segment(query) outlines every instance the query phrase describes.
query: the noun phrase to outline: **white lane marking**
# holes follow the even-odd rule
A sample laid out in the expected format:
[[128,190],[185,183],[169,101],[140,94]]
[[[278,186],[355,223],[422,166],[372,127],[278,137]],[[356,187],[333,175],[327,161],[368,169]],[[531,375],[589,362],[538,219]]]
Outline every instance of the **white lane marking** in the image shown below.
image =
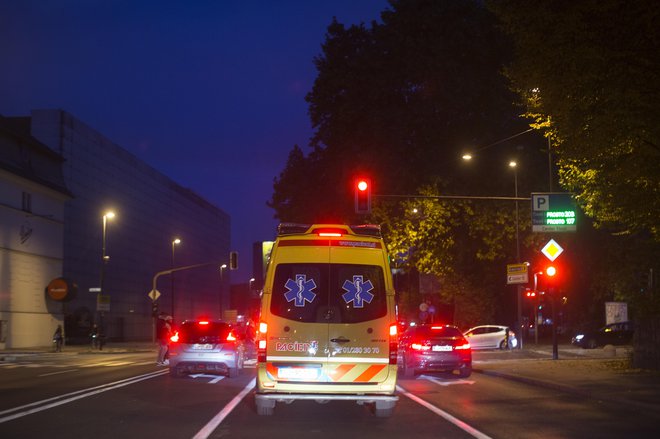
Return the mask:
[[195,439],[207,439],[220,424],[252,389],[253,389],[256,383],[256,378],[253,378],[241,392],[237,395],[216,415],[192,438]]
[[205,377],[208,378],[213,378],[212,380],[207,383],[211,384],[214,384],[225,378],[224,376],[213,375],[207,374],[191,374],[190,377],[195,378]]
[[0,423],[2,423],[61,405],[80,399],[118,388],[162,375],[167,373],[167,371],[158,371],[102,385],[65,394],[6,410],[0,411],[0,415],[4,415],[8,413],[19,411],[20,412],[5,416],[0,418]]
[[61,371],[48,373],[42,374],[37,375],[37,377],[43,377],[67,373],[78,371],[78,369],[69,369],[71,370],[67,370]]
[[400,393],[428,409],[434,413],[440,416],[477,439],[491,439],[489,436],[472,427],[466,423],[446,412],[422,399],[417,396],[410,393],[398,385],[396,387]]
[[421,375],[417,378],[420,379],[424,379],[432,382],[438,385],[445,386],[455,385],[460,384],[470,384],[470,385],[475,383],[475,381],[469,380],[462,380],[464,379],[456,380],[447,381],[449,380],[443,380],[433,377],[425,375]]

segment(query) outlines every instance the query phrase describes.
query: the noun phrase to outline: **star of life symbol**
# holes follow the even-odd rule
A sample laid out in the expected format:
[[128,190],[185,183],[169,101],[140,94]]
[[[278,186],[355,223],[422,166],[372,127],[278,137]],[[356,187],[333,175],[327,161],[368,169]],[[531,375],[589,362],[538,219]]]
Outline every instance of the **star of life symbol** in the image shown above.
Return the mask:
[[311,303],[317,295],[311,291],[317,287],[313,279],[306,280],[306,275],[299,274],[295,276],[295,280],[289,278],[284,286],[289,290],[284,295],[288,303],[289,302],[294,301],[294,305],[297,307],[304,307],[306,301]]
[[370,280],[365,281],[364,283],[362,275],[353,275],[353,282],[346,280],[342,287],[347,292],[342,295],[342,297],[348,305],[352,300],[354,308],[363,308],[364,302],[371,303],[374,296],[370,292],[374,287]]

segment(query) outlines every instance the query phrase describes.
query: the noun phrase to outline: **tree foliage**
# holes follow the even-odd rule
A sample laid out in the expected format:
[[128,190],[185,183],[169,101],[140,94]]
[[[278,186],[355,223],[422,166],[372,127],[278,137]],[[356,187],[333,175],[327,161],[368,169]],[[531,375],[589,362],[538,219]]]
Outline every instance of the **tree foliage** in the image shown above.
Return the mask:
[[595,220],[596,224],[627,233],[649,231],[660,242],[660,74],[660,3],[650,0],[623,2],[616,0],[549,1],[533,2],[522,0],[492,0],[487,3],[501,20],[502,27],[511,37],[517,51],[507,70],[519,93],[528,102],[528,114],[548,132],[559,155],[559,172],[562,185],[575,194],[584,211]]
[[[459,157],[465,147],[487,145],[530,127],[518,117],[522,110],[501,71],[502,63],[510,57],[508,42],[496,27],[494,18],[480,1],[395,0],[381,15],[382,23],[346,27],[335,20],[329,25],[321,54],[314,60],[319,74],[307,99],[315,132],[307,155],[296,145],[291,152],[285,168],[274,183],[274,194],[269,204],[281,221],[315,222],[364,220],[353,213],[353,180],[359,175],[371,176],[374,195],[374,215],[367,220],[383,224],[391,256],[410,275],[418,272],[432,274],[440,278],[439,298],[461,310],[456,322],[475,323],[478,318],[494,317],[513,294],[505,283],[504,265],[516,260],[514,208],[513,202],[443,202],[430,198],[411,198],[406,202],[404,195],[469,195],[514,196],[514,174],[506,166],[505,157],[515,153],[525,164],[525,176],[515,177],[520,194],[528,194],[546,178],[544,156],[538,153],[538,143],[545,145],[543,137],[531,137],[482,151],[481,159],[467,167]],[[521,252],[531,245],[529,205],[520,205]],[[419,214],[411,214],[414,206]]]

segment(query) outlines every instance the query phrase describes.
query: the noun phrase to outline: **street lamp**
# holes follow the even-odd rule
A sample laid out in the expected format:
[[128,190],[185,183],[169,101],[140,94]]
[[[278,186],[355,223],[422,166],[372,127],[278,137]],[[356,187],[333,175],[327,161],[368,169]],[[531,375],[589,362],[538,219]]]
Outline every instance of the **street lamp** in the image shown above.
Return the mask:
[[[520,248],[519,225],[519,216],[518,193],[517,163],[515,160],[514,160],[509,161],[509,167],[513,169],[514,175],[514,187],[515,207],[515,217],[516,239],[516,264],[520,263]],[[517,327],[520,334],[520,339],[519,348],[522,349],[523,345],[523,334],[522,311],[522,286],[518,283],[516,287],[517,294],[517,298],[516,302],[517,306]]]
[[222,316],[222,308],[223,310],[222,303],[222,298],[224,290],[224,278],[223,273],[224,275],[224,271],[227,267],[227,264],[222,264],[220,267],[220,284],[219,305],[219,309]]
[[[511,159],[507,165],[514,171],[514,188],[515,210],[515,225],[516,247],[516,264],[520,263],[521,256],[520,253],[520,239],[519,216],[518,186],[517,169],[517,161]],[[516,287],[516,326],[519,336],[520,334],[518,348],[522,349],[523,345],[522,328],[522,287],[519,283]],[[477,151],[480,151],[533,130],[530,129],[510,137],[478,149]],[[468,161],[472,160],[473,155],[469,153],[466,153],[462,155],[463,160]]]
[[[489,144],[478,148],[472,151],[465,152],[462,156],[462,159],[468,161],[473,158],[475,153],[482,151],[493,146],[498,145],[525,134],[536,130],[533,128],[531,128],[512,135],[508,137]],[[549,192],[552,192],[553,188],[552,181],[552,160],[551,141],[549,136],[548,139],[548,184]]]
[[102,254],[100,276],[100,282],[99,286],[100,288],[100,292],[103,293],[103,290],[105,265],[109,259],[109,256],[106,255],[106,238],[107,220],[115,218],[115,213],[112,211],[108,211],[103,215],[102,220]]
[[254,281],[255,283],[255,278],[250,278],[249,280],[249,284],[248,289],[249,287],[249,292],[253,291],[252,290],[252,285]]
[[[99,295],[104,295],[104,281],[105,265],[109,260],[109,256],[106,255],[106,237],[107,221],[112,219],[115,217],[115,213],[112,211],[107,211],[102,218],[102,254],[100,272],[99,291]],[[102,334],[104,331],[103,319],[104,315],[104,311],[101,309],[100,316],[99,328]]]
[[[170,276],[171,282],[171,313],[173,320],[175,313],[175,307],[174,302],[175,304],[174,293],[174,272],[172,272]],[[175,246],[181,243],[181,240],[176,236],[171,243],[171,269],[174,269],[174,264]]]

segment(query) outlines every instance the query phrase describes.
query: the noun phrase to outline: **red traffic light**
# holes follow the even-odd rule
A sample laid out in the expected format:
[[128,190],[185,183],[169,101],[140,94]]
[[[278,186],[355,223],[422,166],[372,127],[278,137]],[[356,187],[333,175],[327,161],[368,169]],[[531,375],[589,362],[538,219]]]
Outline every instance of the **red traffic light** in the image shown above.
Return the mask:
[[553,266],[548,266],[545,271],[545,273],[547,276],[552,277],[556,275],[557,273],[557,269]]
[[370,180],[365,178],[361,178],[356,180],[355,185],[355,212],[359,214],[367,214],[371,212],[371,187]]

